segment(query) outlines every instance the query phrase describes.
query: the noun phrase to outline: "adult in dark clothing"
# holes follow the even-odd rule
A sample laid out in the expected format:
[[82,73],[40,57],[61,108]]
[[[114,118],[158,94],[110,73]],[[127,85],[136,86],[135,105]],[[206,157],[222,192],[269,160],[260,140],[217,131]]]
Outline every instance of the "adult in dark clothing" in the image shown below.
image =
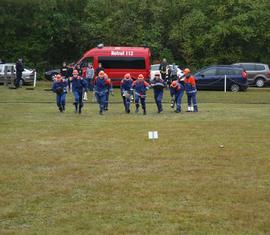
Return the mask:
[[78,72],[78,75],[81,76],[82,76],[82,72],[83,73],[81,68],[79,64],[77,64],[75,68]]
[[162,80],[166,82],[166,78],[168,65],[167,60],[164,58],[161,63],[159,67],[160,72]]
[[104,71],[104,67],[103,69],[101,62],[100,64],[99,62],[98,67],[95,72],[96,76],[98,76],[100,71]]
[[16,64],[16,74],[15,87],[18,88],[19,88],[20,84],[20,82],[22,79],[22,73],[24,70],[24,66],[22,62],[22,59],[18,59],[17,63]]
[[68,77],[68,68],[65,61],[64,63],[63,61],[63,66],[60,70],[60,73],[63,79],[67,79]]
[[72,67],[68,67],[67,75],[68,81],[68,91],[71,92],[72,90],[71,85],[72,87],[71,79],[70,79],[73,75],[73,68]]

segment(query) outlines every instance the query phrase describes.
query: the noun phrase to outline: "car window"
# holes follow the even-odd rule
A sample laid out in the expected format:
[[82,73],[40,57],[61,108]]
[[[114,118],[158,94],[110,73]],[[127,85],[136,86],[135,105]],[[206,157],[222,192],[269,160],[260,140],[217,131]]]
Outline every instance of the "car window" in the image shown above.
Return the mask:
[[153,70],[159,70],[159,65],[151,65],[151,70],[155,71]]
[[12,70],[12,67],[14,66],[11,65],[7,65],[6,67],[5,65],[5,69],[9,74]]
[[254,71],[255,69],[255,64],[242,64],[241,66],[247,71]]
[[256,71],[260,71],[265,70],[265,66],[263,65],[256,65],[255,68]]
[[217,75],[237,75],[241,74],[241,69],[237,69],[225,68],[218,68],[217,71]]
[[205,70],[200,74],[203,74],[205,76],[212,76],[216,75],[216,68],[211,68],[207,70]]

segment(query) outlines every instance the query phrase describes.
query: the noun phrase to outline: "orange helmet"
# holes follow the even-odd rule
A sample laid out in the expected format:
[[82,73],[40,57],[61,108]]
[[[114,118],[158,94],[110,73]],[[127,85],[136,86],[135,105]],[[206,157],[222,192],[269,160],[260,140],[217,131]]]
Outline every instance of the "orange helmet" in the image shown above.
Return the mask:
[[177,86],[177,81],[173,81],[171,84],[172,89],[173,88],[176,88]]
[[184,75],[186,75],[190,73],[191,72],[189,68],[185,68],[184,71]]
[[104,71],[100,71],[98,75],[100,77],[104,77],[105,76],[105,72]]
[[141,74],[139,74],[138,79],[143,80],[144,78],[145,77]]
[[131,76],[130,73],[128,73],[124,75],[124,78],[128,79],[132,77]]

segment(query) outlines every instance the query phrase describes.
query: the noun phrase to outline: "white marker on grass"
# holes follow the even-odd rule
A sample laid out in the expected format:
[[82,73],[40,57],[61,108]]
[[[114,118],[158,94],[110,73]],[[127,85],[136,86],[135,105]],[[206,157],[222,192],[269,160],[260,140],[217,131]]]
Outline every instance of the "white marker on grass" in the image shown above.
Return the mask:
[[156,139],[158,139],[158,132],[156,131],[149,131],[148,134],[148,138],[154,141]]

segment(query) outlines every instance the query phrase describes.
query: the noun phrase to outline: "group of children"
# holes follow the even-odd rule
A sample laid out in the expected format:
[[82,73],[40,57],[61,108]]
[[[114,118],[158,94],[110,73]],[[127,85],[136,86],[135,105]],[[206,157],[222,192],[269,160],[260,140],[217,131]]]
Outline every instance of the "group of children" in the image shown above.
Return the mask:
[[[158,113],[163,112],[162,104],[163,94],[166,87],[166,82],[161,78],[159,73],[155,74],[154,78],[150,80],[150,84],[144,80],[144,77],[141,73],[135,81],[134,81],[129,73],[123,77],[120,85],[121,93],[125,110],[126,113],[130,113],[130,107],[133,99],[136,107],[135,113],[139,113],[140,104],[144,115],[146,115],[146,103],[147,91],[151,88],[153,89],[155,102],[157,106]],[[184,76],[179,78],[171,83],[169,88],[171,97],[171,108],[176,108],[174,112],[179,113],[182,111],[181,107],[181,103],[185,90],[188,98],[188,112],[198,112],[197,100],[196,95],[197,91],[195,78],[191,74],[191,72],[187,67],[184,71]],[[109,95],[113,95],[112,83],[107,74],[102,69],[94,80],[94,87],[93,91],[97,102],[99,105],[99,114],[103,115],[108,109]],[[72,85],[72,90],[74,98],[75,113],[81,114],[84,103],[83,102],[83,96],[85,92],[88,92],[88,84],[86,80],[79,75],[76,69],[72,72],[72,77],[68,79]],[[56,102],[60,112],[64,112],[65,109],[68,81],[59,74],[57,74],[53,83],[52,91],[56,93]]]

